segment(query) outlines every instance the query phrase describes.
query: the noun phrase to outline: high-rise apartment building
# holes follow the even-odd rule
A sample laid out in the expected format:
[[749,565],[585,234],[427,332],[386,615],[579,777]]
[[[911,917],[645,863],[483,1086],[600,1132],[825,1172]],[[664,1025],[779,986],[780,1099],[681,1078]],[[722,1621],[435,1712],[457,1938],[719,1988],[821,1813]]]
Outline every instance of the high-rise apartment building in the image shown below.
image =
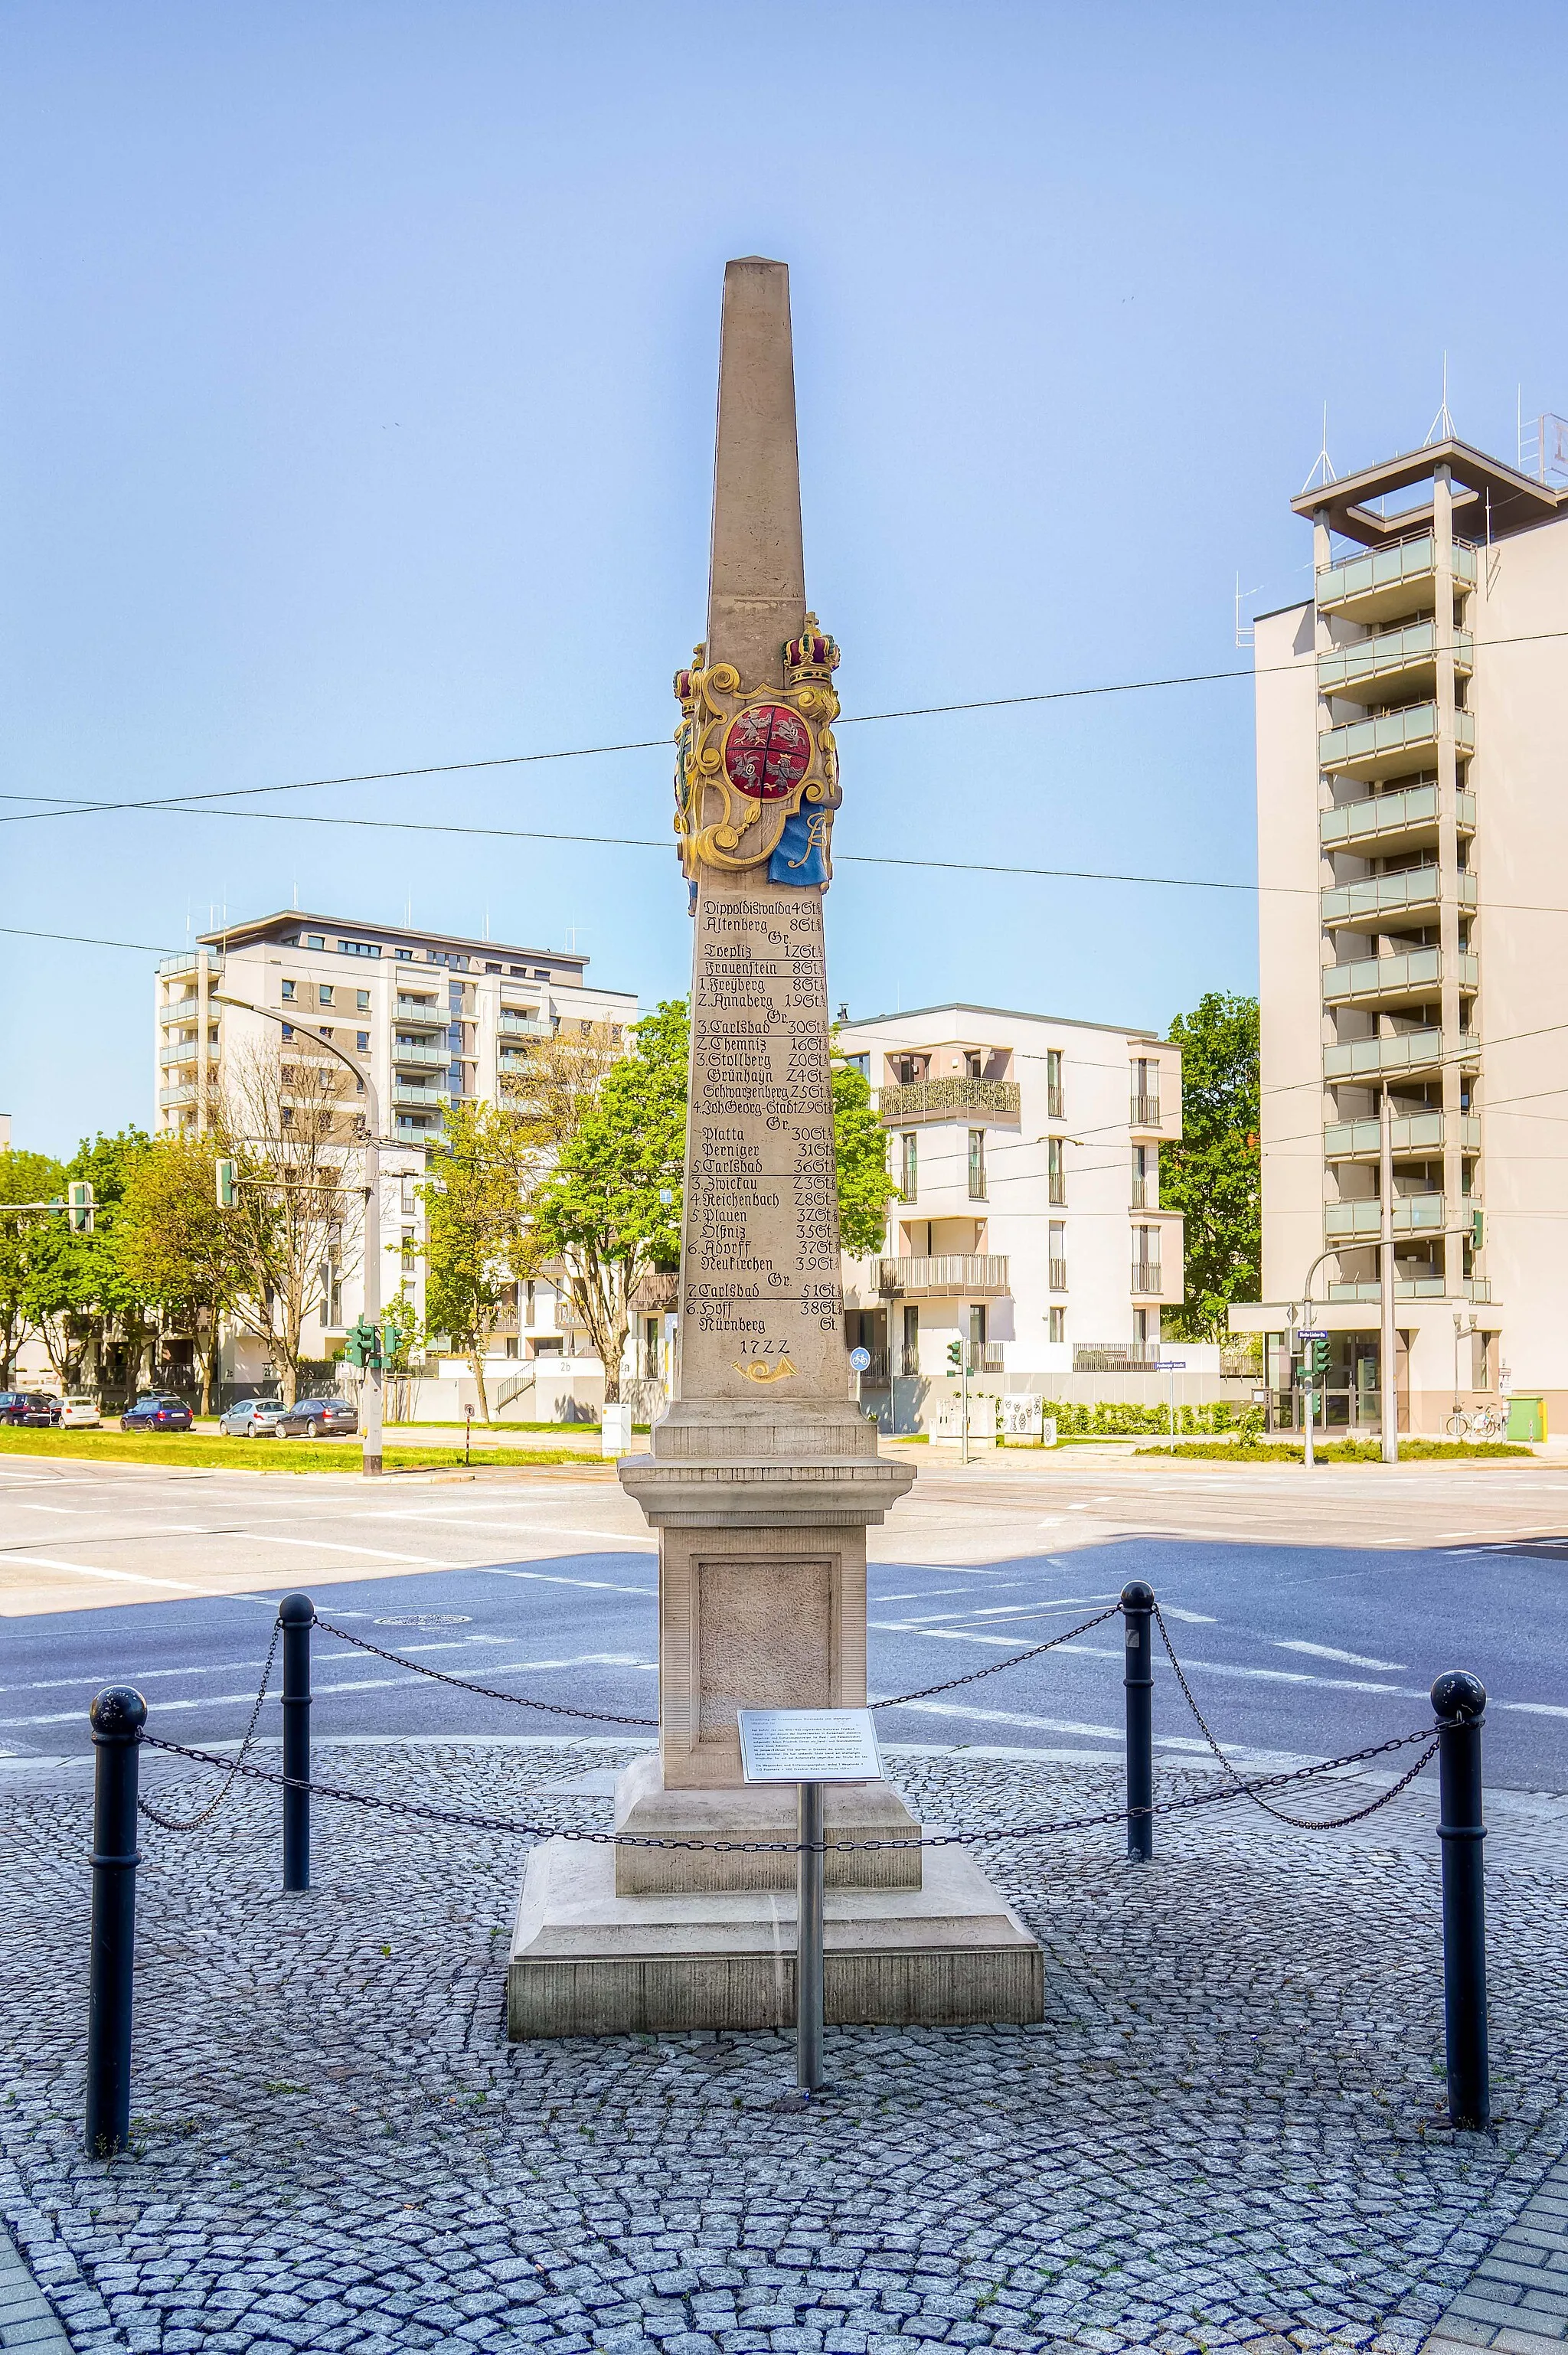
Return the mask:
[[[418,1304],[422,1285],[422,1218],[416,1188],[450,1103],[502,1099],[509,1072],[521,1070],[534,1041],[607,1027],[615,1040],[637,1018],[635,996],[589,984],[586,955],[284,911],[204,935],[191,953],[164,960],[156,969],[155,1020],[156,1130],[198,1130],[210,1087],[256,1052],[279,1059],[281,1119],[289,1120],[288,1082],[299,1071],[307,1102],[318,1071],[332,1078],[346,1157],[372,1097],[379,1108],[383,1141],[410,1149],[382,1155],[381,1224],[393,1272],[382,1280],[384,1295],[404,1282]],[[327,1268],[311,1317],[311,1348],[322,1358],[359,1312],[359,1286],[350,1252],[340,1283]],[[570,1346],[571,1335],[557,1324],[554,1285],[531,1285],[513,1324],[513,1351]],[[240,1381],[264,1379],[264,1352],[237,1338],[227,1352],[226,1374]],[[354,1081],[328,1048],[346,1055],[365,1075]]]
[[1158,1361],[1162,1312],[1180,1305],[1184,1285],[1182,1216],[1160,1204],[1159,1150],[1181,1135],[1180,1050],[1146,1031],[955,1003],[841,1025],[837,1047],[867,1074],[889,1143],[889,1172],[897,1187],[881,1252],[845,1262],[848,1339],[869,1351],[864,1394],[887,1402],[900,1429],[920,1419],[933,1385],[948,1378],[951,1343],[966,1340],[972,1365],[1026,1391],[1084,1364],[1131,1368]]
[[1275,1419],[1300,1419],[1289,1391],[1286,1305],[1311,1290],[1315,1321],[1331,1335],[1329,1422],[1371,1428],[1381,1412],[1380,1121],[1385,1090],[1392,1108],[1396,1381],[1402,1427],[1435,1431],[1460,1402],[1532,1392],[1568,1411],[1568,799],[1563,792],[1563,717],[1568,707],[1568,490],[1448,439],[1307,490],[1291,503],[1314,533],[1314,594],[1255,623],[1261,964],[1264,1304],[1232,1311],[1233,1326],[1265,1334]]

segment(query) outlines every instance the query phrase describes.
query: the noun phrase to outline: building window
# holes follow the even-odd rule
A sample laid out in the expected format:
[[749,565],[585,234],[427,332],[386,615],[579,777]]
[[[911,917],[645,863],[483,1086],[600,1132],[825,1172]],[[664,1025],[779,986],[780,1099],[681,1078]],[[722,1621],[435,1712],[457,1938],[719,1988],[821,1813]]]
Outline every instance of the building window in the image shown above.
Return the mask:
[[919,1328],[919,1309],[917,1305],[906,1304],[902,1309],[901,1372],[906,1377],[919,1376],[920,1369]]
[[290,1106],[283,1106],[281,1110],[282,1124],[285,1128],[293,1125],[293,1108]]
[[1047,1116],[1053,1119],[1064,1119],[1064,1109],[1062,1078],[1062,1054],[1061,1050],[1048,1050],[1046,1054]]
[[1140,1127],[1158,1126],[1160,1119],[1159,1098],[1159,1064],[1157,1060],[1139,1058],[1132,1062],[1130,1070],[1131,1083],[1130,1119],[1132,1124]]
[[330,985],[318,985],[317,994],[319,1007],[331,1007],[334,1003],[334,986]]
[[1051,1307],[1049,1312],[1049,1337],[1051,1343],[1065,1343],[1065,1310],[1061,1307]]
[[1048,1201],[1053,1205],[1065,1205],[1064,1140],[1059,1136],[1051,1136],[1047,1140],[1048,1151]]
[[395,961],[412,962],[413,952],[406,948],[399,948],[394,951]]
[[534,1280],[530,1279],[526,1282],[524,1314],[524,1323],[527,1327],[532,1327],[535,1322],[536,1313],[536,1288]]
[[924,1079],[926,1060],[923,1056],[903,1055],[892,1058],[897,1083],[901,1085],[913,1084]]
[[360,1031],[356,1033],[357,1049],[362,1051],[368,1050],[370,1043],[369,1032]]
[[416,1180],[412,1176],[405,1175],[400,1179],[400,1212],[405,1217],[414,1216],[416,1209]]
[[368,990],[357,990],[356,994],[357,1009],[360,1011],[368,1011],[370,1007],[370,994]]
[[325,936],[312,933],[305,936],[305,945],[310,949],[322,951],[325,947]]
[[901,1166],[900,1192],[903,1200],[911,1202],[916,1199],[918,1192],[918,1139],[916,1132],[905,1132],[901,1135]]
[[981,1052],[975,1050],[966,1050],[965,1054],[965,1074],[971,1079],[978,1079],[982,1077],[984,1058]]
[[1065,1251],[1065,1223],[1052,1220],[1049,1224],[1049,1289],[1062,1293],[1068,1288]]
[[296,991],[295,982],[292,979],[284,978],[282,983],[282,997],[284,1002],[290,1002],[295,998]]
[[968,1330],[971,1367],[976,1369],[983,1363],[987,1342],[987,1309],[984,1304],[975,1304],[968,1308]]
[[281,1027],[282,1039],[285,1041],[291,1040],[294,1035],[293,1026],[285,1022]]
[[1162,1292],[1160,1256],[1161,1229],[1157,1226],[1138,1225],[1132,1228],[1133,1253],[1131,1288],[1135,1293],[1157,1295]]
[[855,1070],[869,1080],[869,1052],[846,1056],[845,1060],[848,1067]]
[[1132,1149],[1132,1207],[1136,1209],[1151,1209],[1158,1207],[1157,1148],[1136,1145]]
[[968,1135],[967,1170],[968,1198],[973,1200],[987,1199],[986,1135],[985,1130],[969,1130]]

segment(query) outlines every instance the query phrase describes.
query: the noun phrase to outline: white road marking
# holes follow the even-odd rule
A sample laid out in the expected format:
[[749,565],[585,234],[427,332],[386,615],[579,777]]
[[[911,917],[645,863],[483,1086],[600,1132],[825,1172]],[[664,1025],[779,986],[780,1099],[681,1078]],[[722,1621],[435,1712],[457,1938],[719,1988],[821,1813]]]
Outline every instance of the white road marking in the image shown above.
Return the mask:
[[1188,1624],[1201,1625],[1219,1625],[1218,1621],[1214,1614],[1207,1614],[1180,1608],[1162,1602],[1161,1607],[1164,1616]]
[[143,1573],[74,1563],[7,1550],[0,1559],[0,1568],[13,1561],[23,1566],[40,1567],[107,1581],[144,1584],[189,1593],[198,1592],[187,1582],[155,1577]]
[[1388,1671],[1404,1670],[1408,1664],[1395,1663],[1299,1639],[1274,1639],[1274,1647],[1349,1665]]
[[486,1564],[470,1565],[487,1575],[495,1575],[532,1582],[539,1582],[635,1595],[644,1599],[651,1599],[656,1595],[656,1588],[623,1586],[608,1582],[543,1573]]
[[1489,1700],[1488,1706],[1519,1712],[1568,1718],[1568,1708],[1554,1705],[1522,1701],[1502,1701],[1493,1702]]
[[[656,1663],[639,1660],[627,1656],[588,1655],[569,1658],[497,1664],[489,1673],[501,1674],[567,1668],[581,1665],[615,1665],[657,1675]],[[343,1678],[313,1686],[313,1698],[319,1700],[332,1695],[392,1688],[429,1681],[413,1674]],[[232,1694],[167,1700],[157,1702],[157,1717],[205,1709],[252,1704],[256,1697],[252,1690]],[[80,1709],[31,1716],[0,1719],[0,1726],[14,1728],[79,1722],[83,1712]],[[282,1693],[275,1689],[266,1695],[267,1704],[281,1704]],[[527,1702],[528,1695],[510,1697]]]

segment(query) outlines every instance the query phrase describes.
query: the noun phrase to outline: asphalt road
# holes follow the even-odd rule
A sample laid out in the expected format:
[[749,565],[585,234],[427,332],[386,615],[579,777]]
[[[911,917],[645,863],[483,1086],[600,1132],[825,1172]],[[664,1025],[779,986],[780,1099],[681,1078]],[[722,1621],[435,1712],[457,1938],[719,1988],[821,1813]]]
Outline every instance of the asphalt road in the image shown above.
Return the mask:
[[[1136,1576],[1155,1586],[1201,1708],[1240,1760],[1296,1760],[1352,1749],[1424,1722],[1431,1678],[1445,1667],[1474,1668],[1490,1692],[1488,1779],[1530,1789],[1568,1791],[1568,1483],[1554,1473],[1404,1473],[1358,1491],[1353,1474],[1203,1476],[1142,1458],[1087,1462],[990,1462],[965,1475],[934,1461],[886,1530],[873,1533],[869,1616],[872,1695],[899,1694],[968,1673],[1091,1615]],[[294,1587],[313,1593],[324,1615],[410,1660],[557,1704],[650,1720],[656,1714],[656,1548],[613,1481],[596,1475],[507,1476],[504,1483],[363,1485],[337,1477],[179,1475],[6,1459],[0,1477],[0,1755],[16,1764],[87,1754],[87,1703],[106,1682],[133,1682],[148,1699],[151,1729],[197,1746],[236,1740],[249,1719],[278,1598]],[[1122,1646],[1115,1620],[1055,1653],[880,1715],[886,1740],[1114,1754],[1120,1742]],[[462,1694],[317,1635],[315,1659],[316,1738],[590,1732],[594,1724]],[[1158,1670],[1156,1739],[1168,1756],[1203,1754],[1203,1741],[1167,1669]],[[267,1701],[261,1726],[275,1736],[278,1708]]]

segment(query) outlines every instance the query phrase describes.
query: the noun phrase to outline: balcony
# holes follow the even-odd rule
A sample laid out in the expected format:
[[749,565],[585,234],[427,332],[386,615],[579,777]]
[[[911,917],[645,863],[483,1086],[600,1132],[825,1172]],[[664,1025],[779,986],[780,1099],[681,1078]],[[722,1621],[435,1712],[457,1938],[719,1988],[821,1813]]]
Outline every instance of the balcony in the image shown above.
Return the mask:
[[1464,1030],[1448,1038],[1445,1056],[1444,1033],[1440,1029],[1424,1028],[1386,1037],[1363,1039],[1333,1045],[1325,1050],[1324,1066],[1326,1081],[1333,1083],[1371,1078],[1397,1071],[1408,1074],[1436,1072],[1446,1060],[1465,1063],[1478,1063],[1480,1042],[1477,1035]]
[[[1434,783],[1339,805],[1319,814],[1319,841],[1325,850],[1360,850],[1385,853],[1436,846],[1439,819],[1439,787]],[[1469,791],[1458,791],[1455,797],[1456,825],[1460,834],[1474,835],[1476,825],[1476,797]]]
[[[1324,968],[1323,996],[1325,1005],[1331,1007],[1349,1004],[1393,1004],[1424,1000],[1441,988],[1443,969],[1442,951],[1431,946],[1399,955],[1361,959]],[[1473,953],[1461,953],[1456,959],[1459,990],[1473,993],[1478,988],[1478,959]]]
[[879,1115],[884,1127],[901,1127],[923,1121],[977,1118],[994,1121],[1017,1121],[1020,1111],[1020,1090],[1017,1082],[959,1076],[883,1086],[879,1096]]
[[[1319,766],[1326,772],[1369,781],[1397,773],[1424,758],[1428,763],[1435,760],[1438,737],[1438,708],[1435,701],[1425,701],[1401,710],[1384,713],[1319,732]],[[1464,755],[1474,751],[1474,714],[1460,709],[1454,714],[1456,749]]]
[[209,977],[216,979],[222,975],[224,959],[216,952],[199,950],[166,957],[158,963],[155,970],[159,979],[169,980],[187,975],[197,975],[205,959]]
[[[175,1044],[166,1045],[160,1050],[158,1059],[161,1068],[182,1064],[197,1064],[200,1054],[199,1041],[194,1039]],[[217,1048],[208,1047],[209,1059],[215,1062],[218,1059]]]
[[451,1018],[447,1008],[435,1001],[424,1001],[399,996],[394,1005],[394,1018],[396,1022],[408,1028],[447,1028]]
[[[1384,929],[1376,920],[1386,916],[1415,920],[1435,912],[1440,900],[1440,870],[1435,863],[1418,868],[1367,878],[1325,890],[1321,896],[1321,920],[1326,928],[1344,927],[1367,931]],[[1477,903],[1475,875],[1461,871],[1457,877],[1456,901],[1460,909],[1474,910]]]
[[[1428,530],[1386,548],[1378,549],[1318,570],[1316,576],[1317,609],[1364,622],[1394,617],[1420,602],[1422,591],[1435,599],[1436,578],[1436,548],[1434,535]],[[1460,589],[1474,587],[1477,578],[1477,553],[1472,544],[1456,538],[1452,543],[1454,581]]]
[[1072,1371],[1076,1373],[1117,1372],[1136,1369],[1157,1369],[1160,1361],[1161,1343],[1157,1341],[1136,1341],[1128,1343],[1072,1345]]
[[201,1009],[201,999],[193,990],[187,996],[161,1003],[158,1007],[158,1020],[164,1027],[176,1022],[192,1023],[199,1019]]
[[[1391,1124],[1393,1155],[1404,1157],[1442,1152],[1445,1139],[1445,1115],[1439,1110],[1395,1117]],[[1375,1118],[1329,1124],[1324,1131],[1324,1156],[1329,1161],[1377,1159],[1381,1154],[1380,1121]],[[1456,1114],[1458,1146],[1463,1154],[1475,1154],[1480,1151],[1480,1121],[1477,1115]]]
[[394,1079],[391,1099],[396,1105],[418,1106],[444,1110],[450,1099],[447,1090]]
[[877,1263],[877,1290],[882,1296],[986,1298],[1008,1296],[1010,1292],[1008,1258],[1005,1255],[955,1255],[945,1256],[881,1258]]
[[[1442,1274],[1414,1278],[1395,1276],[1395,1299],[1433,1299],[1457,1298],[1476,1304],[1490,1303],[1492,1295],[1489,1279],[1464,1278],[1456,1286],[1449,1287]],[[1381,1303],[1381,1284],[1373,1280],[1352,1283],[1334,1283],[1328,1286],[1328,1303]]]
[[547,1038],[554,1035],[554,1026],[550,1021],[502,1008],[498,1022],[499,1034],[503,1039],[525,1037]]
[[1135,1092],[1130,1098],[1129,1114],[1129,1126],[1134,1130],[1158,1130],[1161,1123],[1161,1111],[1160,1099],[1157,1093],[1142,1093]]
[[444,1067],[451,1059],[451,1050],[443,1045],[432,1042],[395,1041],[391,1050],[391,1061],[395,1067]]
[[168,1109],[196,1103],[198,1090],[194,1083],[162,1087],[158,1093],[158,1103],[161,1109]]
[[1157,1298],[1162,1297],[1162,1270],[1160,1262],[1138,1261],[1132,1262],[1130,1288],[1133,1295]]
[[441,1124],[439,1120],[419,1119],[406,1114],[397,1116],[394,1124],[394,1133],[400,1137],[407,1139],[425,1138],[439,1134]]
[[[1375,1241],[1381,1235],[1381,1203],[1376,1197],[1325,1206],[1325,1236],[1327,1241]],[[1440,1193],[1420,1193],[1394,1199],[1392,1226],[1395,1236],[1441,1232],[1445,1226],[1445,1197]]]
[[[1373,684],[1384,691],[1396,683],[1413,691],[1435,692],[1437,643],[1435,623],[1430,620],[1371,635],[1360,641],[1317,655],[1318,691],[1328,696],[1357,697]],[[1474,643],[1471,632],[1459,630],[1452,634],[1456,673],[1467,676],[1473,668]]]
[[1048,1263],[1048,1289],[1053,1293],[1066,1293],[1068,1289],[1067,1264],[1064,1257],[1051,1257]]

